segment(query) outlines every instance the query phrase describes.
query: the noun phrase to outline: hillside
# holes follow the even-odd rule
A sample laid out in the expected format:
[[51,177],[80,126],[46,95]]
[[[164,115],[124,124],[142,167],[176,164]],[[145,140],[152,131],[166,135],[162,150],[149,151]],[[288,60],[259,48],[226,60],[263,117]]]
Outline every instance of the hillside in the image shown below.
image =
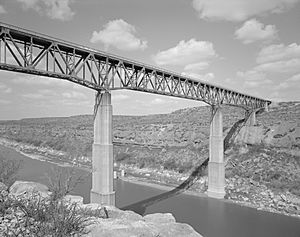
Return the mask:
[[[300,102],[284,102],[271,106],[269,113],[264,112],[257,114],[257,125],[252,127],[243,127],[236,138],[234,143],[225,153],[226,164],[227,198],[248,204],[257,207],[265,208],[271,206],[276,211],[300,215]],[[169,114],[142,116],[114,116],[113,121],[114,153],[115,159],[129,173],[134,174],[140,178],[145,178],[155,182],[177,185],[189,175],[194,168],[199,166],[208,156],[208,139],[209,135],[210,111],[209,107],[197,107],[179,110]],[[76,158],[78,162],[89,166],[93,135],[93,115],[83,115],[64,118],[51,118],[25,119],[14,121],[0,121],[0,137],[17,142],[13,146],[27,153],[37,153],[58,161],[70,161]],[[244,117],[244,110],[233,107],[224,107],[223,123],[225,136],[233,124]],[[192,190],[205,191],[207,187],[207,178],[203,177],[193,185]],[[284,207],[280,195],[284,195]],[[272,204],[275,197],[279,203]]]
[[[113,125],[115,148],[115,155],[117,160],[121,159],[125,162],[142,166],[158,167],[166,165],[175,161],[175,167],[186,166],[188,170],[199,157],[199,150],[206,154],[208,141],[210,112],[209,107],[200,107],[196,108],[179,110],[169,114],[142,116],[114,116]],[[24,119],[16,121],[4,121],[0,122],[0,137],[7,138],[15,141],[38,146],[47,147],[65,152],[72,157],[77,156],[91,156],[91,152],[93,135],[93,117],[88,115],[65,118],[56,118]],[[243,117],[243,111],[232,107],[229,107],[224,110],[224,129],[228,128],[239,118]],[[149,147],[154,149],[149,150]]]

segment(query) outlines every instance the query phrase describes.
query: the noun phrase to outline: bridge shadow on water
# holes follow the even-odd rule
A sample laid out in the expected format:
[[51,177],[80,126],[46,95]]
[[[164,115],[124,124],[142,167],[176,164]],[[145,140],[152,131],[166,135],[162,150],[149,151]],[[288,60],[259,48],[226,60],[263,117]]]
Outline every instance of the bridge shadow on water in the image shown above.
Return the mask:
[[168,199],[181,193],[182,193],[190,188],[203,174],[208,164],[208,159],[207,159],[198,166],[194,170],[191,174],[185,181],[175,188],[167,192],[149,198],[130,205],[120,208],[123,210],[131,210],[141,215],[144,215],[147,207],[153,205],[166,199]]
[[[162,201],[178,195],[189,189],[201,176],[203,176],[204,172],[208,166],[209,158],[207,158],[196,167],[185,181],[175,188],[167,192],[149,198],[127,206],[120,208],[123,210],[131,210],[141,215],[145,214],[147,207],[151,206]],[[230,147],[233,140],[240,130],[246,123],[250,115],[246,115],[245,118],[238,120],[231,128],[224,139],[224,152]]]

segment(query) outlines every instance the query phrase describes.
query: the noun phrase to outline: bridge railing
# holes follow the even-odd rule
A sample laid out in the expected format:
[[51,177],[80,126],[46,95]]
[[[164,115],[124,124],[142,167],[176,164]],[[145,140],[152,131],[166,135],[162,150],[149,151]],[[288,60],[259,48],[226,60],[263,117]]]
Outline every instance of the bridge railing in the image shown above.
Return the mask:
[[244,94],[219,86],[190,78],[186,76],[160,68],[138,62],[65,41],[5,24],[0,23],[0,69],[57,78],[68,80],[95,90],[108,90],[127,89],[178,97],[202,101],[211,105],[224,104],[239,106],[249,109],[254,109],[263,107],[271,103],[270,101]]

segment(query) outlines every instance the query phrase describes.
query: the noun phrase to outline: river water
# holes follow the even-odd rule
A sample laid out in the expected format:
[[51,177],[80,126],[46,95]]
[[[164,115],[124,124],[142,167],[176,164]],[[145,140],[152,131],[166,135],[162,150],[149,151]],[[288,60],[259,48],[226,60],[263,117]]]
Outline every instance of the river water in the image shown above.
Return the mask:
[[[224,201],[183,194],[178,195],[153,204],[145,209],[138,205],[132,205],[150,197],[160,194],[166,191],[143,185],[126,182],[121,180],[115,181],[116,197],[116,205],[121,208],[128,206],[136,211],[144,214],[161,212],[171,212],[175,217],[178,222],[188,223],[197,231],[206,237],[300,237],[300,218],[296,218],[262,211],[258,211],[252,208],[244,207]],[[51,169],[57,165],[32,159],[22,155],[14,150],[0,146],[0,154],[6,158],[16,160],[23,160],[23,166],[18,175],[20,180],[34,181],[47,184],[46,173],[51,173]],[[91,186],[91,178],[89,176],[75,188],[74,194],[80,195],[84,197],[84,201],[88,203]],[[74,176],[87,175],[86,171],[78,169]]]

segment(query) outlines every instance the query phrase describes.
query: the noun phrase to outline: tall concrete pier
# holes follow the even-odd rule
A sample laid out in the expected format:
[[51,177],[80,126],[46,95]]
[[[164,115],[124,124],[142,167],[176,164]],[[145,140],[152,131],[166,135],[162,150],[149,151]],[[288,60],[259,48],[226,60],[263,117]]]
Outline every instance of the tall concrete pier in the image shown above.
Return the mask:
[[209,153],[208,176],[208,188],[207,193],[209,197],[217,198],[220,199],[224,198],[225,194],[225,173],[224,156],[223,133],[223,125],[222,112],[220,107],[213,106],[212,109],[213,113],[212,114],[212,120],[210,126]]
[[92,163],[93,167],[92,180],[91,203],[100,203],[108,205],[115,205],[115,194],[113,184],[113,155],[112,132],[112,116],[111,93],[107,92],[98,92],[96,95],[95,111],[94,124],[94,141],[92,151]]
[[265,108],[265,112],[269,112],[269,108],[268,103],[265,103],[264,110]]
[[256,112],[254,111],[252,111],[249,118],[249,125],[252,126],[256,125]]

